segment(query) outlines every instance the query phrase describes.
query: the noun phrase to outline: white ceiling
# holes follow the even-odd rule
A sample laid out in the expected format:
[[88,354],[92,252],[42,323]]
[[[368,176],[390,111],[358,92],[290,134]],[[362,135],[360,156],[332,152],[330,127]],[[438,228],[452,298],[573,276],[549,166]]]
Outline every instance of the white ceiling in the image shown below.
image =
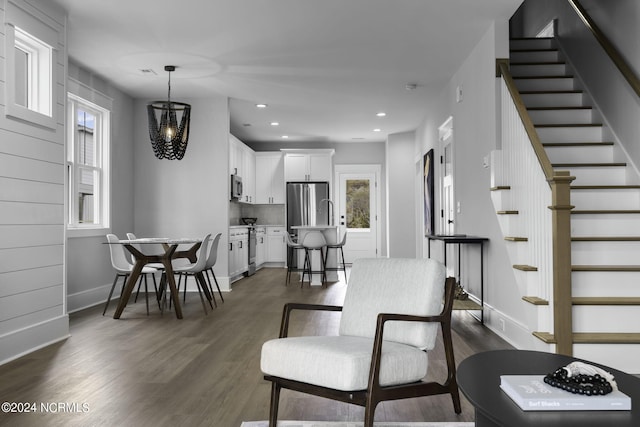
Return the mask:
[[[384,141],[387,134],[414,130],[424,117],[428,97],[436,93],[447,82],[494,20],[508,20],[522,0],[128,0],[52,0],[68,11],[68,53],[74,61],[109,80],[135,98],[151,100],[167,98],[167,76],[163,65],[177,65],[177,70],[171,75],[173,100],[221,95],[230,97],[231,131],[244,142],[283,141],[280,136],[288,134],[290,142],[307,141],[347,142],[362,141]],[[268,109],[256,109],[255,103],[267,103]],[[152,69],[157,75],[141,73],[140,69]],[[388,114],[383,119],[375,116],[381,110]],[[414,90],[406,90],[408,84],[418,85]],[[281,124],[276,127],[269,125],[273,120]]]

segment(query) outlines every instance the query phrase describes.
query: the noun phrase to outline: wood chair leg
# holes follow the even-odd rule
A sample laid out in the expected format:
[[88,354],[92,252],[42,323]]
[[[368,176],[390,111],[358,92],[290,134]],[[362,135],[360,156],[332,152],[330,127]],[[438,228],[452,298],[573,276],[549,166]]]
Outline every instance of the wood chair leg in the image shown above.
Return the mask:
[[280,387],[276,382],[272,382],[270,408],[269,423],[269,427],[277,427],[278,409],[279,405]]
[[148,291],[148,285],[147,274],[144,274],[145,295],[146,310],[148,316],[149,314],[149,310]]

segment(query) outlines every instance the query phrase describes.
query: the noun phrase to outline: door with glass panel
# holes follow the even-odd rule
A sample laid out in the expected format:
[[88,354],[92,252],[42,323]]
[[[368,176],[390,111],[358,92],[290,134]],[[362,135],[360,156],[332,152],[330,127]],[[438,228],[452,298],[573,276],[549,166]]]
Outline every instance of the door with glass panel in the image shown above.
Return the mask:
[[350,173],[344,173],[338,173],[339,192],[338,207],[339,214],[338,229],[340,238],[347,232],[347,241],[344,248],[345,262],[352,263],[354,259],[377,257],[378,235],[377,190],[376,172]]

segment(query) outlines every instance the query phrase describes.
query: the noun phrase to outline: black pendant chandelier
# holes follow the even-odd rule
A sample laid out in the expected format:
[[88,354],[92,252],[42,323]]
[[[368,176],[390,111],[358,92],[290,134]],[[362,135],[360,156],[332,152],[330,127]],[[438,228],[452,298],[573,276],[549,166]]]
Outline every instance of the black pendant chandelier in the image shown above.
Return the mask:
[[191,107],[188,103],[172,102],[170,96],[171,87],[170,80],[170,74],[177,67],[168,65],[164,67],[165,71],[169,72],[168,91],[168,97],[167,101],[154,101],[147,105],[150,139],[155,156],[159,159],[180,160],[184,157],[186,150],[189,136],[190,118],[190,113]]

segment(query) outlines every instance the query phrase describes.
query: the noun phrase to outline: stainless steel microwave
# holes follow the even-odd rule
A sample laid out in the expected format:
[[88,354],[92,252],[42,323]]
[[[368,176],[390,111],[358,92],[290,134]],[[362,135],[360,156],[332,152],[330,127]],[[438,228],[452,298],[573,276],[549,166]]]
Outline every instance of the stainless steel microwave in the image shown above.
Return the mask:
[[241,199],[243,194],[243,188],[242,179],[240,176],[233,174],[235,175],[231,175],[231,198],[234,199]]

